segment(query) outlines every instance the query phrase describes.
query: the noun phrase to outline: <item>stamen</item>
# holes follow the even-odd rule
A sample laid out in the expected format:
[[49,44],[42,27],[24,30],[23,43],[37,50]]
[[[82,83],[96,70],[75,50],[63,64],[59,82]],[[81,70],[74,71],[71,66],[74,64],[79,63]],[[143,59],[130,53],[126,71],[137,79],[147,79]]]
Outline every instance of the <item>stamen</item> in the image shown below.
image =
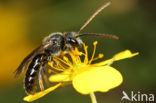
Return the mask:
[[97,43],[99,42],[95,41],[94,40],[93,45],[97,45]]
[[76,59],[77,64],[81,64],[81,61],[80,56],[84,54],[85,53],[79,52],[78,48],[75,48],[74,53],[74,55]]
[[63,56],[63,58],[68,64],[72,65],[72,64],[66,56]]
[[84,43],[83,45],[85,53],[84,63],[87,64],[88,62],[88,49],[87,51],[88,47],[88,45],[87,47]]
[[[52,73],[58,74],[59,73],[51,69],[48,69],[48,72],[49,74]],[[49,64],[49,63],[48,62],[48,64]]]
[[94,61],[98,59],[103,58],[104,55],[100,53],[98,56],[98,57],[95,58],[91,61]]
[[62,70],[66,70],[67,67],[63,66],[64,65],[60,63],[58,64],[59,66]]
[[75,55],[74,56],[73,52],[69,52],[69,54],[72,60],[73,64],[72,66],[76,64],[77,62]]
[[91,59],[88,64],[90,64],[92,62],[95,55],[96,46],[98,42],[96,40],[94,43],[93,41],[94,48],[93,53]]
[[71,51],[73,52],[69,52],[69,56],[70,55],[72,59],[73,65],[76,65],[81,63],[81,59],[80,59],[79,55],[82,55],[82,52],[77,51],[79,50],[74,51],[76,50]]
[[56,59],[69,66],[70,67],[71,67],[73,66],[62,59],[57,57],[55,57]]
[[100,58],[103,58],[104,56],[105,55],[101,53],[97,56]]
[[48,69],[48,72],[49,74],[53,72],[51,69]]
[[82,63],[81,60],[80,56],[78,56],[78,60],[80,64]]
[[75,50],[73,50],[73,53],[77,56],[81,56],[82,54],[83,53],[79,51],[78,48],[75,48]]
[[48,65],[49,63],[49,67],[50,66],[56,70],[61,71],[65,71],[63,69],[54,67],[53,65],[54,64],[49,62]]

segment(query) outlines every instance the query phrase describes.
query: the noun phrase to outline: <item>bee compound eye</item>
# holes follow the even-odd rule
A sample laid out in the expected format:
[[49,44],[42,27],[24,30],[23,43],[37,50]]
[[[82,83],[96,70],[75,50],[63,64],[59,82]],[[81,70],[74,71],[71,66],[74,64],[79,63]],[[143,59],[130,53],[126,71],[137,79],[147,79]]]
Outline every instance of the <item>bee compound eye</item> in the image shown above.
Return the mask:
[[71,38],[70,41],[72,44],[76,44],[76,40],[75,40]]
[[70,44],[75,46],[79,44],[78,43],[75,39],[71,38],[70,40]]

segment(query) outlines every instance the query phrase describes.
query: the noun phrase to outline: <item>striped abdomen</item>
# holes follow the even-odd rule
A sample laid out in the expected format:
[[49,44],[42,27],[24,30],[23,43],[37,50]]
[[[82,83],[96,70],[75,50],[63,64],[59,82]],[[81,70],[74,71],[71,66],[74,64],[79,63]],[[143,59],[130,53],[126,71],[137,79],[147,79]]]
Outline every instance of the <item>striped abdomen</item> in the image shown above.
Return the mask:
[[36,91],[37,87],[38,77],[40,71],[41,65],[44,63],[42,63],[45,57],[45,55],[43,54],[39,54],[35,56],[30,64],[29,63],[28,69],[26,73],[24,86],[27,94],[34,94]]

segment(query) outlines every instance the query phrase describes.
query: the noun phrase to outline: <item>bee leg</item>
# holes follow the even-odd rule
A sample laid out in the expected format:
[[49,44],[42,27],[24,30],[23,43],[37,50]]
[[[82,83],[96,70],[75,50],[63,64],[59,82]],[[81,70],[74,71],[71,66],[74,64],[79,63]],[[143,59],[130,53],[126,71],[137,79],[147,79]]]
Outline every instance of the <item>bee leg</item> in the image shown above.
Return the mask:
[[[44,70],[44,66],[49,62],[50,58],[51,57],[47,55],[46,59],[44,60],[42,66],[40,70],[39,79],[39,85],[42,92],[44,89],[43,78],[44,80],[46,85],[49,87],[49,83],[46,71]],[[42,76],[43,76],[43,77],[42,78]]]
[[43,76],[45,83],[49,88],[50,85],[48,79],[47,74],[45,70],[43,70]]
[[42,92],[44,89],[43,81],[42,77],[43,67],[40,69],[39,76],[39,85]]

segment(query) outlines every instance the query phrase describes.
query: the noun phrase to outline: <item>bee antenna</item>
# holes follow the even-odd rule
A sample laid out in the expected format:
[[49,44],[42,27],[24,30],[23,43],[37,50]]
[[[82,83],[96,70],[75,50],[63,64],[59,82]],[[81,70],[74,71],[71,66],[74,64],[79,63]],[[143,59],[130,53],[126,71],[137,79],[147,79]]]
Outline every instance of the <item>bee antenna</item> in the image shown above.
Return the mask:
[[107,2],[107,3],[103,5],[98,9],[97,9],[93,15],[88,19],[80,29],[78,32],[78,33],[82,31],[94,18],[94,16],[95,18],[97,14],[98,14],[105,8],[111,4],[111,2]]
[[103,34],[91,33],[83,33],[85,34],[80,34],[76,36],[76,38],[82,36],[94,36],[103,37],[115,39],[119,39],[118,36],[114,35]]

